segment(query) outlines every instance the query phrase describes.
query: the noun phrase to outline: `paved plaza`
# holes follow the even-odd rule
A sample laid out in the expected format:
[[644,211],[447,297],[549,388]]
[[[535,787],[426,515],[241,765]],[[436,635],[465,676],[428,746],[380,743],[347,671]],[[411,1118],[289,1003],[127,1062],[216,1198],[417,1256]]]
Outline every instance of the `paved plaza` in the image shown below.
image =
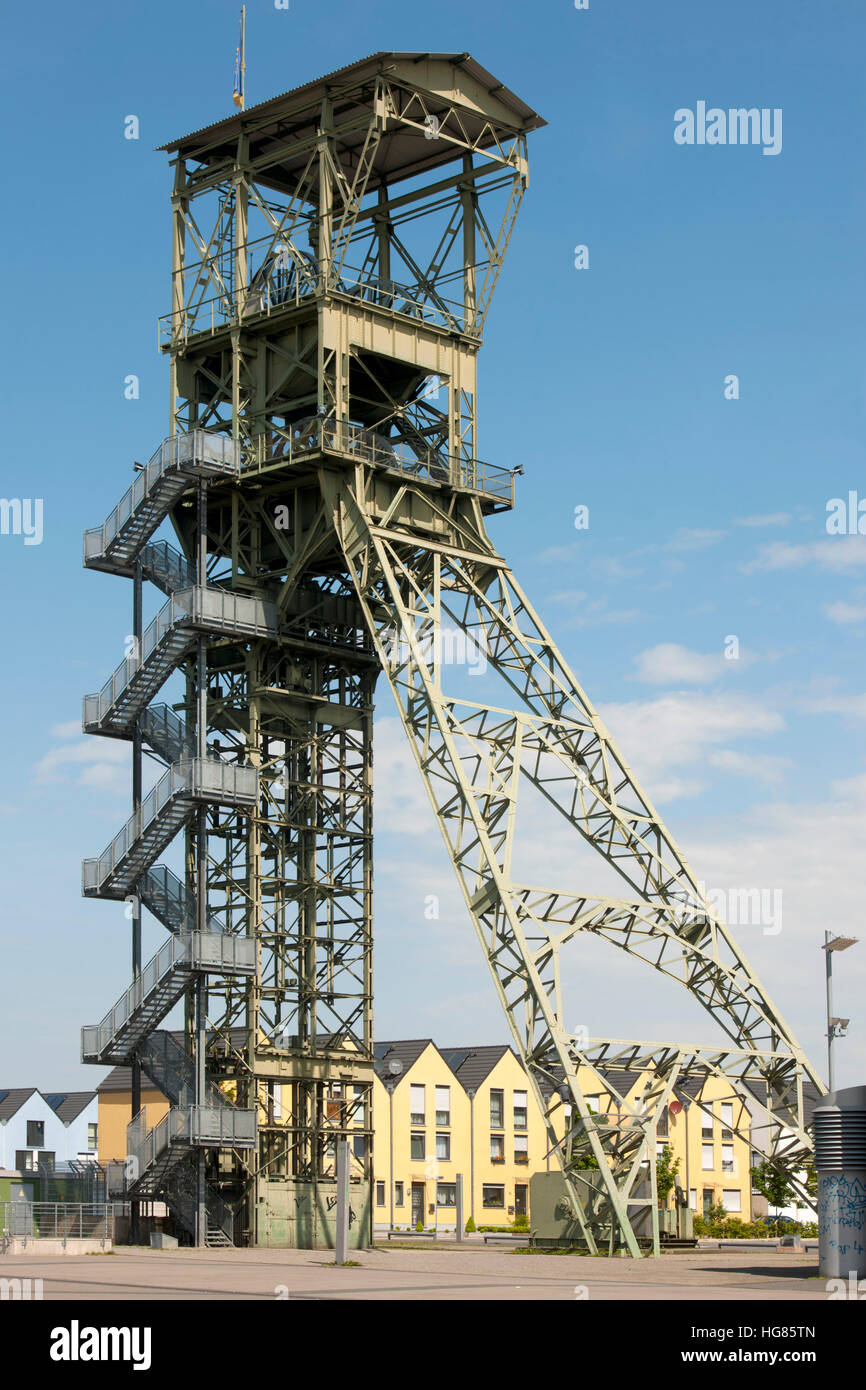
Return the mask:
[[495,1247],[442,1245],[434,1248],[379,1248],[352,1254],[358,1265],[336,1268],[330,1252],[257,1249],[220,1251],[188,1249],[154,1251],[139,1247],[123,1247],[108,1255],[41,1257],[27,1254],[0,1258],[0,1277],[42,1279],[44,1300],[165,1300],[174,1298],[236,1300],[337,1299],[358,1300],[588,1300],[827,1301],[826,1281],[818,1276],[816,1252],[760,1250],[679,1253],[638,1261],[570,1255],[523,1255]]

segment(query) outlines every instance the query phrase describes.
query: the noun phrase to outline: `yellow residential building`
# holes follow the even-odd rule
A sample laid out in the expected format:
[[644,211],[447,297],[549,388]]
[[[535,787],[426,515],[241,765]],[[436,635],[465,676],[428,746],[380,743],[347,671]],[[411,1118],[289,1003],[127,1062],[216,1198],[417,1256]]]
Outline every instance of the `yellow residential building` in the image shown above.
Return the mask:
[[[457,1176],[462,1176],[464,1221],[471,1217],[477,1225],[505,1226],[524,1216],[531,1222],[530,1179],[533,1173],[558,1170],[557,1158],[550,1150],[544,1121],[517,1055],[505,1044],[442,1048],[429,1038],[376,1043],[372,1104],[374,1227],[454,1228],[457,1214]],[[740,1123],[748,1135],[749,1112],[741,1101],[732,1099],[728,1082],[710,1079],[699,1103],[690,1084],[675,1088],[667,1108],[658,1116],[657,1155],[669,1144],[679,1165],[675,1179],[696,1215],[717,1204],[746,1221],[751,1218],[750,1142],[734,1133]],[[124,1159],[126,1152],[126,1127],[130,1118],[130,1069],[118,1066],[98,1087],[99,1162]],[[606,1072],[606,1079],[630,1106],[638,1106],[647,1083],[642,1073]],[[167,1112],[168,1101],[143,1080],[142,1101],[151,1127]],[[611,1099],[586,1072],[579,1077],[591,1110],[606,1111]],[[561,1140],[570,1124],[570,1107],[562,1102],[552,1110],[555,1134]],[[289,1113],[289,1097],[273,1096],[276,1117]],[[672,1192],[664,1205],[672,1209],[676,1199]]]

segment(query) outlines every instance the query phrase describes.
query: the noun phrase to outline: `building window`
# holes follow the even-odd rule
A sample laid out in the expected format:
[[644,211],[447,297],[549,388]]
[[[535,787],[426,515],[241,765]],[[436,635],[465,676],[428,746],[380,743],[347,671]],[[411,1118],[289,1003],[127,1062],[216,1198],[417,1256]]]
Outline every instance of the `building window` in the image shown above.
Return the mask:
[[505,1160],[504,1143],[504,1135],[491,1135],[490,1142],[490,1158],[492,1163],[503,1163]]
[[425,1136],[424,1132],[411,1132],[410,1155],[412,1160],[424,1160],[425,1156]]
[[491,1128],[504,1128],[504,1091],[500,1089],[491,1089],[490,1094],[490,1124]]
[[696,1189],[690,1188],[689,1191],[689,1208],[694,1212],[697,1208],[697,1194]]
[[656,1150],[656,1156],[658,1161],[664,1158],[666,1148],[668,1147],[667,1142],[663,1140],[659,1141],[657,1139]]
[[726,1102],[721,1104],[720,1109],[720,1116],[721,1124],[727,1133],[723,1133],[723,1138],[729,1138],[732,1136],[733,1124],[733,1103]]
[[404,1183],[401,1181],[396,1181],[394,1185],[395,1199],[395,1206],[402,1207],[404,1204]]
[[17,1170],[33,1172],[37,1171],[37,1156],[34,1151],[24,1150],[16,1151],[15,1165]]
[[88,1123],[88,1137],[87,1144],[88,1150],[97,1150],[98,1146],[98,1123]]
[[41,1148],[44,1144],[44,1121],[27,1121],[26,1129],[27,1135],[26,1143],[28,1147]]
[[708,1189],[704,1188],[702,1192],[703,1208],[704,1217],[708,1216],[714,1204],[714,1198],[715,1194],[714,1189]]
[[435,1086],[435,1095],[436,1123],[438,1127],[450,1127],[450,1087],[446,1086]]
[[376,1205],[384,1208],[386,1199],[385,1192],[385,1181],[376,1181]]
[[722,1173],[735,1174],[734,1148],[732,1144],[725,1144],[723,1143],[721,1147]]
[[726,1211],[736,1213],[741,1212],[741,1194],[739,1189],[734,1190],[723,1190],[722,1195],[722,1202]]
[[702,1168],[705,1170],[713,1170],[715,1165],[714,1154],[714,1148],[713,1144],[702,1144]]
[[436,1159],[450,1162],[450,1135],[446,1133],[436,1133]]
[[55,1168],[56,1155],[54,1151],[42,1151],[36,1155],[38,1166],[43,1167],[48,1170],[53,1172]]
[[[585,1096],[585,1101],[588,1111],[594,1114],[598,1114],[600,1109],[600,1095]],[[571,1104],[566,1104],[565,1109],[570,1116]]]
[[354,1157],[360,1161],[364,1160],[366,1156],[366,1135],[357,1135],[352,1138],[352,1146]]
[[528,1150],[528,1137],[525,1135],[514,1135],[514,1163],[524,1165],[528,1164],[529,1159]]
[[513,1122],[515,1130],[523,1130],[527,1128],[528,1117],[527,1098],[527,1091],[513,1091]]
[[667,1107],[663,1107],[658,1113],[657,1118],[657,1123],[656,1128],[658,1136],[668,1137],[669,1133],[669,1120]]
[[456,1207],[456,1184],[439,1182],[437,1186],[436,1200],[439,1207]]
[[410,1088],[410,1124],[415,1125],[425,1125],[426,1116],[425,1086],[412,1084]]
[[702,1111],[701,1122],[702,1132],[702,1136],[713,1137],[713,1118],[711,1113]]
[[487,1207],[504,1208],[505,1204],[505,1188],[501,1185],[482,1185],[482,1206]]

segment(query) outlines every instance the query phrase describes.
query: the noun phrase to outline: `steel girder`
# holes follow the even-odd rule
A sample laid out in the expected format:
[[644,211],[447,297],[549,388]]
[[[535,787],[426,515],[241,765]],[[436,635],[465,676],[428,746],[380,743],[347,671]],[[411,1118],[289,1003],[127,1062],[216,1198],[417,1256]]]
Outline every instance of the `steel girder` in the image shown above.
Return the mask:
[[[726,1077],[739,1098],[747,1082],[768,1095],[770,1152],[802,1191],[797,1174],[810,1148],[804,1109],[803,1080],[825,1089],[726,925],[713,914],[687,862],[633,775],[515,578],[486,536],[479,510],[465,499],[451,510],[447,537],[428,542],[406,526],[409,487],[400,488],[385,519],[371,509],[362,477],[338,483],[332,474],[322,475],[345,559],[518,1049],[547,1122],[550,1147],[558,1154],[573,1188],[575,1215],[593,1252],[606,1225],[635,1257],[640,1251],[628,1205],[648,1154],[653,1182],[656,1116],[677,1081]],[[684,1044],[623,1044],[632,1069],[647,1072],[649,1089],[640,1112],[616,1095],[619,1121],[602,1125],[587,1105],[581,1073],[588,1068],[598,1089],[617,1095],[604,1073],[623,1063],[610,1044],[575,1038],[564,1024],[560,952],[581,933],[599,935],[688,989],[732,1041],[731,1049],[694,1048]],[[522,787],[534,787],[630,886],[636,898],[593,898],[515,882],[510,867]],[[520,697],[516,709],[500,708],[455,698],[444,689],[445,667],[437,655],[446,625],[456,628]],[[580,1160],[592,1156],[604,1187],[596,1207],[580,1200]],[[562,1141],[548,1097],[567,1094],[573,1118]]]

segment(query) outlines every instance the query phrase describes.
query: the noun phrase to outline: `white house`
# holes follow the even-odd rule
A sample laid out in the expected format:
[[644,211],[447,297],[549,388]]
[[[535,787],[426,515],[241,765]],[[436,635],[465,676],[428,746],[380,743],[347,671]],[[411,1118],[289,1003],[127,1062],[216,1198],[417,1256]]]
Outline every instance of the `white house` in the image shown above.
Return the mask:
[[97,1146],[97,1099],[96,1092],[50,1093],[47,1097],[35,1088],[0,1089],[0,1168],[22,1172],[37,1172],[40,1166],[56,1166],[70,1160],[96,1158]]

